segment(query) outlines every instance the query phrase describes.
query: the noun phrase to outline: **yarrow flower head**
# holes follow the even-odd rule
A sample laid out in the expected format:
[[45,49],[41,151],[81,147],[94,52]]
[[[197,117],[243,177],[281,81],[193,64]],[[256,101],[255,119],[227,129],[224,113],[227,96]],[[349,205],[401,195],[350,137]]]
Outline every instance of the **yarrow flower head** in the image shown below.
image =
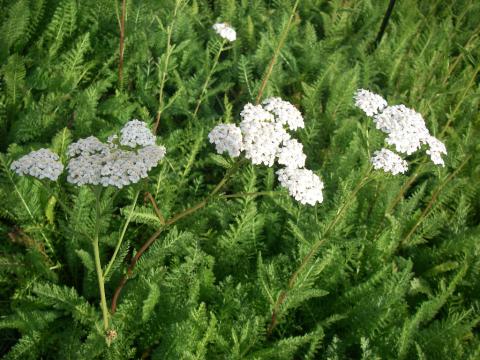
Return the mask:
[[358,89],[354,96],[355,101],[355,105],[365,112],[367,116],[372,116],[379,113],[386,107],[387,107],[387,103],[385,99],[379,95],[364,89]]
[[219,154],[226,152],[232,157],[238,157],[243,149],[242,137],[242,133],[239,127],[233,124],[221,124],[214,127],[208,136],[211,143],[215,145],[216,149]]
[[390,145],[394,146],[398,152],[410,155],[420,149],[423,144],[427,144],[430,148],[426,151],[430,156],[434,164],[444,166],[444,162],[441,155],[447,153],[446,147],[442,142],[431,135],[421,114],[403,105],[388,106],[385,100],[380,96],[364,89],[358,89],[354,96],[355,105],[362,109],[367,115],[372,116],[377,129],[387,134],[386,142]]
[[[122,128],[120,139],[115,135],[109,137],[107,145],[103,143],[95,137],[92,136],[86,139],[82,139],[70,145],[67,152],[71,158],[67,167],[68,171],[67,181],[78,186],[89,185],[113,186],[120,188],[137,182],[141,179],[147,177],[150,170],[157,165],[165,155],[166,151],[164,147],[155,144],[155,137],[144,123],[133,119]],[[133,148],[133,150],[125,150],[120,148],[115,144],[118,139],[121,145]]]
[[221,37],[229,41],[230,42],[232,42],[236,40],[236,32],[229,24],[225,23],[217,23],[213,25],[213,28],[216,32]]
[[263,109],[261,105],[246,104],[240,114],[242,118],[240,128],[243,135],[243,146],[246,158],[251,160],[253,164],[263,164],[269,167],[273,165],[280,145],[283,141],[288,140],[290,137],[281,124],[275,123],[273,115],[269,112]]
[[286,187],[291,195],[298,201],[304,204],[314,205],[323,201],[322,189],[324,183],[312,171],[304,168],[306,156],[303,152],[303,145],[295,139],[292,139],[287,130],[294,130],[305,127],[301,113],[291,104],[279,98],[269,98],[261,105],[246,104],[240,114],[241,120],[239,128],[231,124],[224,124],[218,125],[209,133],[209,141],[214,144],[218,153],[226,152],[233,157],[239,156],[241,152],[245,151],[245,158],[249,159],[252,163],[258,165],[262,164],[271,167],[276,161],[285,167],[277,172],[281,186]]
[[58,155],[47,149],[40,149],[40,150],[32,152],[15,161],[13,161],[10,168],[19,175],[29,175],[39,179],[48,179],[56,181],[61,173],[63,172],[63,166],[59,159]]
[[294,197],[298,201],[303,204],[316,205],[314,204],[323,202],[323,195],[322,191],[325,186],[318,176],[314,174],[311,170],[305,169],[284,168],[277,171],[278,179],[281,185],[287,189],[290,195]]
[[121,145],[126,146],[133,148],[140,146],[154,145],[156,140],[155,136],[152,133],[145,122],[135,119],[126,123],[121,130],[120,143]]
[[91,154],[87,152],[73,158],[69,160],[67,181],[78,186],[87,185],[92,185],[113,186],[120,188],[137,182],[141,179],[147,177],[150,170],[157,165],[159,161],[163,158],[166,152],[164,146],[149,145],[136,151],[129,151],[113,148],[107,148],[107,150],[100,153]]
[[386,172],[390,172],[394,175],[401,173],[405,173],[408,169],[408,165],[406,161],[402,159],[399,155],[383,147],[380,151],[376,151],[371,159],[372,164],[375,169],[382,169]]
[[263,164],[267,166],[273,166],[280,144],[289,138],[288,134],[281,125],[275,123],[253,120],[255,121],[242,121],[240,126],[243,136],[243,147],[245,151],[245,157],[251,160],[253,164]]
[[303,152],[303,145],[295,139],[289,139],[283,142],[283,146],[279,148],[278,155],[278,163],[285,166],[289,168],[302,168],[305,166],[306,156]]
[[100,141],[99,139],[93,136],[91,136],[86,138],[78,140],[77,142],[70,144],[67,150],[67,156],[72,157],[79,155],[92,155],[97,153],[101,153],[108,150],[108,146]]
[[388,134],[386,141],[389,144],[395,146],[397,151],[409,155],[413,153],[419,149],[424,141],[430,136],[429,132],[421,115],[413,110],[408,108],[403,105],[388,106],[383,112],[374,117],[374,121],[378,129]]
[[431,159],[434,164],[444,166],[444,161],[441,156],[441,154],[447,154],[447,151],[445,146],[443,142],[432,136],[430,136],[424,141],[428,144],[429,148],[430,149],[425,152],[429,155],[430,155]]
[[260,105],[254,105],[248,102],[244,107],[240,114],[242,119],[242,123],[253,121],[274,122],[274,118],[273,114],[266,110]]
[[277,97],[272,97],[265,100],[262,104],[264,109],[274,114],[275,116],[275,120],[282,125],[287,125],[289,129],[294,131],[299,128],[304,128],[304,121],[302,115],[298,109],[293,105],[289,102]]

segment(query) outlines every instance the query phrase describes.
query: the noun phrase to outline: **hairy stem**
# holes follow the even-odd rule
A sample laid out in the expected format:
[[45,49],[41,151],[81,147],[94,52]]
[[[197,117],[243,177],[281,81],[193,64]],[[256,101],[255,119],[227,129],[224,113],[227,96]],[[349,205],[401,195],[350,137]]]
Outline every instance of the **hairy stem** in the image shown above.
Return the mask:
[[283,46],[289,31],[292,22],[298,5],[300,0],[296,0],[296,1],[293,7],[288,21],[280,36],[279,41],[272,57],[266,71],[261,84],[256,100],[256,104],[259,104],[263,96],[266,86],[271,75],[274,67],[277,61],[277,59]]
[[94,257],[98,283],[99,286],[101,311],[103,316],[103,323],[105,332],[107,332],[109,328],[109,316],[105,293],[104,277],[102,269],[100,256],[99,249],[99,240],[100,206],[100,195],[101,191],[95,188],[96,202],[96,212],[95,231],[95,235],[92,243],[93,245]]
[[321,238],[316,241],[306,256],[302,260],[299,266],[290,278],[286,289],[281,291],[272,311],[271,320],[267,330],[268,336],[272,333],[278,322],[280,308],[287,298],[289,290],[290,290],[294,287],[299,276],[315,255],[322,244],[326,241],[325,238],[335,226],[342,217],[346,209],[350,206],[357,194],[371,179],[369,178],[371,173],[372,168],[370,167],[366,174],[352,191],[349,196],[337,212],[333,219],[326,228]]
[[221,45],[217,53],[216,53],[212,67],[210,69],[206,79],[204,83],[197,103],[196,107],[194,111],[193,116],[196,117],[200,107],[209,84],[211,78],[219,61],[219,58],[224,48],[226,41],[227,40],[223,40]]

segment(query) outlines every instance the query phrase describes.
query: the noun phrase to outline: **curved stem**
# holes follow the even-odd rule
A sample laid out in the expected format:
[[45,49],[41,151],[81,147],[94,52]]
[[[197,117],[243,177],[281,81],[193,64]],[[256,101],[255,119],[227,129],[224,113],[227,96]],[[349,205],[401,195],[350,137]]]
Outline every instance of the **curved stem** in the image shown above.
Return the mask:
[[279,297],[278,297],[273,309],[270,323],[267,330],[267,334],[270,335],[277,324],[280,307],[284,303],[288,296],[288,291],[292,289],[295,285],[299,275],[314,256],[322,244],[326,241],[325,238],[335,226],[341,218],[348,207],[353,201],[357,194],[371,179],[369,178],[373,167],[370,167],[365,175],[353,190],[350,195],[337,212],[337,213],[333,219],[326,228],[321,238],[316,241],[306,256],[302,260],[299,266],[290,278],[286,289],[281,291]]
[[210,80],[219,61],[219,58],[224,48],[226,41],[227,40],[223,40],[221,45],[218,51],[215,56],[213,64],[209,72],[205,81],[195,109],[193,115],[195,117],[196,117],[203,99],[205,93],[208,87]]
[[123,241],[125,234],[130,222],[133,215],[133,212],[136,206],[140,191],[141,190],[137,190],[136,195],[135,193],[133,204],[125,223],[120,236],[113,254],[108,264],[104,273],[104,278],[106,278],[114,263],[119,250]]

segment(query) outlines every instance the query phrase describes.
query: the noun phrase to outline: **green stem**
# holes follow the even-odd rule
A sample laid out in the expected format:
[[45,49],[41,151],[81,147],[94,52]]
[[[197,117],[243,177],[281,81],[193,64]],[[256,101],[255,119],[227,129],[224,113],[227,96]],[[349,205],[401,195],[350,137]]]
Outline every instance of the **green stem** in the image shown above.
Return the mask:
[[155,123],[152,131],[155,135],[158,129],[162,113],[164,109],[164,89],[167,78],[167,75],[170,57],[173,52],[173,47],[171,41],[173,30],[174,25],[179,7],[182,2],[177,0],[175,6],[171,24],[167,28],[167,45],[165,53],[165,59],[161,77],[160,85],[159,98],[159,105],[158,109]]
[[210,80],[219,61],[219,58],[224,48],[226,41],[227,40],[223,40],[218,52],[215,56],[213,65],[212,66],[208,74],[204,84],[195,109],[193,115],[195,117],[196,117],[203,99],[205,93],[208,87]]
[[106,333],[109,328],[109,316],[105,293],[104,277],[101,264],[99,249],[99,237],[100,203],[100,198],[101,190],[96,189],[94,190],[96,197],[96,212],[95,231],[95,235],[93,241],[93,246],[95,263],[100,294],[100,302],[103,318],[104,329]]
[[296,0],[291,12],[288,22],[282,32],[280,36],[279,41],[269,64],[262,81],[256,100],[256,104],[259,104],[262,98],[265,89],[274,67],[277,61],[277,59],[283,46],[289,31],[292,22],[298,5],[300,0]]
[[118,254],[120,248],[122,244],[125,234],[133,215],[133,212],[136,206],[140,191],[141,190],[137,190],[136,195],[135,193],[133,204],[125,223],[120,236],[113,254],[108,264],[104,273],[104,280],[108,275],[113,265]]

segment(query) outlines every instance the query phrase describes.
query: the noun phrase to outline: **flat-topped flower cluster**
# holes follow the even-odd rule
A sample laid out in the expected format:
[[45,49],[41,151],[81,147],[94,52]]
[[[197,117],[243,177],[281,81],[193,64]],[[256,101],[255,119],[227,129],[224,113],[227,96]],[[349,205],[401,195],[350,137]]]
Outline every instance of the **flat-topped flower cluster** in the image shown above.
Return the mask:
[[37,151],[33,151],[17,160],[12,162],[10,168],[19,175],[27,175],[35,177],[39,179],[49,179],[55,181],[63,171],[63,165],[59,160],[59,156],[48,149],[41,149]]
[[[68,172],[67,181],[77,186],[90,185],[113,186],[119,188],[136,183],[141,179],[147,177],[150,170],[157,165],[166,153],[165,147],[156,145],[156,139],[145,123],[138,120],[131,120],[120,130],[120,138],[116,135],[109,137],[107,143],[103,143],[97,138],[93,136],[79,140],[71,144],[67,150],[69,161],[67,166]],[[40,149],[29,154],[12,163],[11,168],[20,175],[29,175],[40,179],[47,178],[51,180],[57,180],[63,170],[63,166],[56,154],[47,149]]]
[[[434,164],[444,166],[444,162],[442,158],[442,154],[448,154],[445,145],[439,140],[430,134],[422,115],[404,105],[400,105],[388,106],[387,102],[379,95],[363,89],[358,89],[354,96],[355,105],[364,111],[368,116],[372,117],[377,129],[387,134],[386,140],[387,144],[393,146],[397,152],[410,155],[421,149],[422,145],[427,145],[428,149],[426,152],[431,158]],[[375,153],[371,160],[376,169],[382,169],[393,174],[402,173],[408,171],[408,165],[399,155],[390,150],[384,148]]]
[[236,40],[236,31],[227,23],[216,23],[212,27],[217,34],[224,39],[230,42],[232,42]]
[[270,167],[277,163],[283,167],[277,173],[280,184],[288,190],[291,196],[303,204],[314,205],[323,201],[323,182],[311,170],[305,169],[306,156],[303,152],[303,145],[291,137],[290,132],[304,127],[304,120],[299,110],[290,103],[279,98],[273,97],[266,100],[261,105],[246,104],[240,114],[241,120],[239,126],[232,124],[219,124],[209,134],[209,141],[215,145],[217,151],[220,155],[225,152],[232,157],[239,157],[243,151],[246,158],[256,165],[264,165]]

